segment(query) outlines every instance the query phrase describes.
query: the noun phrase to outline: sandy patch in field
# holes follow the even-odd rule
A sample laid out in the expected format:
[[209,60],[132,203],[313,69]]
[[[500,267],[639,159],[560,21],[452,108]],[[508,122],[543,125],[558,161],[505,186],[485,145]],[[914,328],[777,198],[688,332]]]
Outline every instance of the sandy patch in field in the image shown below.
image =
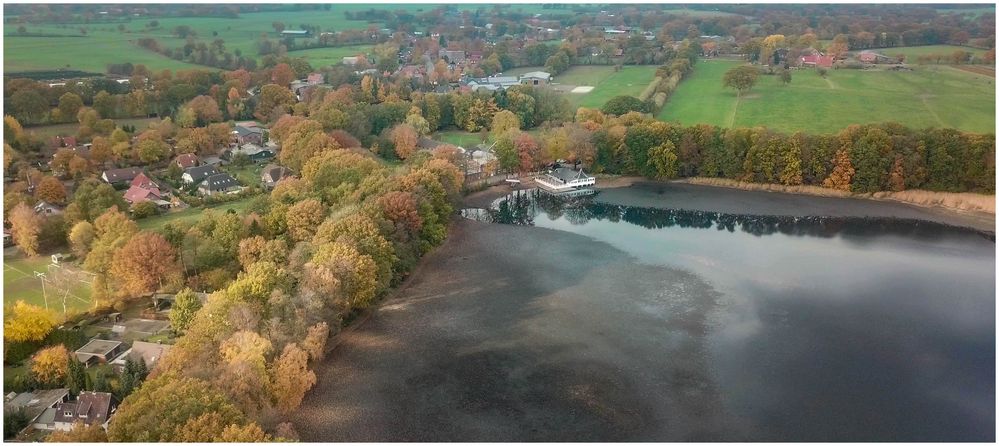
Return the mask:
[[592,91],[595,87],[591,86],[577,86],[571,90],[571,93],[588,93]]

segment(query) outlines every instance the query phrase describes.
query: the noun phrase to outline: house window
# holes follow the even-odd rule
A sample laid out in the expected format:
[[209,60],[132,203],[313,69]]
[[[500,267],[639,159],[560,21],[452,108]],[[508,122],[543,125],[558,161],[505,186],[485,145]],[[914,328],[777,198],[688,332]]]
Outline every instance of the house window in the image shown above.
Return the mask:
[[533,79],[533,84],[535,85],[539,85],[539,81],[535,79],[534,81]]

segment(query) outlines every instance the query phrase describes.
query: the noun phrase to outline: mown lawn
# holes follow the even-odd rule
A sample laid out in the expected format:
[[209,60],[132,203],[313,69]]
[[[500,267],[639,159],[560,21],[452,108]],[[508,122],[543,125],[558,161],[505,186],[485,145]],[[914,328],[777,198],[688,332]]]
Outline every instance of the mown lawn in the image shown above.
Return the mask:
[[253,197],[247,197],[242,199],[206,208],[189,208],[179,211],[173,211],[162,215],[138,220],[137,224],[140,229],[147,230],[157,230],[162,229],[167,223],[178,221],[185,221],[192,222],[197,220],[205,210],[210,209],[216,212],[224,212],[232,209],[238,213],[242,213],[250,203]]
[[638,96],[649,84],[654,79],[657,66],[623,66],[620,71],[613,72],[597,85],[595,89],[589,93],[584,94],[578,99],[574,101],[574,105],[580,107],[597,108],[601,107],[610,99],[619,95]]
[[721,81],[726,70],[742,63],[727,61],[702,61],[696,66],[693,75],[683,81],[658,118],[688,124],[705,123],[728,127],[765,126],[786,132],[803,131],[818,133],[833,133],[851,124],[894,121],[914,128],[937,127],[951,127],[974,132],[993,132],[995,127],[995,92],[994,79],[944,66],[915,66],[913,72],[848,70],[830,70],[827,79],[823,79],[813,70],[794,70],[791,84],[785,87],[776,76],[761,76],[756,86],[740,99],[734,90],[724,88]]
[[[440,131],[434,134],[430,135],[431,139],[467,148],[471,148],[483,142],[482,133],[474,133],[461,130],[452,129],[450,130]],[[536,137],[541,133],[540,129],[535,128],[524,131]],[[487,133],[485,143],[491,143],[494,139]]]
[[[48,308],[62,316],[64,292],[68,290],[69,295],[65,293],[67,316],[90,309],[92,305],[90,284],[79,279],[91,280],[85,276],[61,274],[59,268],[50,268],[51,258],[47,255],[30,258],[13,249],[7,249],[4,258],[4,271],[3,275],[4,291],[4,304],[8,305],[20,300],[30,304],[45,308],[47,303]],[[46,273],[45,289],[43,294],[41,278],[35,276],[35,272]],[[80,269],[73,264],[64,264],[63,268],[75,271]]]
[[370,54],[373,47],[370,45],[355,45],[351,46],[319,48],[289,52],[289,57],[298,57],[306,59],[314,68],[341,64],[343,57],[354,56],[360,54]]
[[[25,127],[26,132],[33,133],[40,137],[47,138],[55,136],[72,136],[78,134],[80,125],[77,123],[65,123],[63,124],[56,124],[37,126]],[[137,131],[140,132],[153,122],[158,122],[160,118],[127,118],[125,119],[114,119],[115,123],[119,126],[128,125],[135,126]]]

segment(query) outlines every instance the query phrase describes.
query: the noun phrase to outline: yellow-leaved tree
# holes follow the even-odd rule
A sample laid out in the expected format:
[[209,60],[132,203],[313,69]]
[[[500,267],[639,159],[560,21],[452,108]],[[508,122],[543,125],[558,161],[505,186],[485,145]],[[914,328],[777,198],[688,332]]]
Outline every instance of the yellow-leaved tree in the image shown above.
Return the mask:
[[46,384],[56,384],[62,382],[68,373],[69,363],[69,353],[66,347],[62,343],[39,351],[32,357],[31,364],[31,371],[37,381]]
[[53,312],[37,306],[29,304],[22,300],[19,300],[11,307],[4,310],[4,341],[13,342],[39,341],[45,338],[54,327],[56,323],[56,317]]

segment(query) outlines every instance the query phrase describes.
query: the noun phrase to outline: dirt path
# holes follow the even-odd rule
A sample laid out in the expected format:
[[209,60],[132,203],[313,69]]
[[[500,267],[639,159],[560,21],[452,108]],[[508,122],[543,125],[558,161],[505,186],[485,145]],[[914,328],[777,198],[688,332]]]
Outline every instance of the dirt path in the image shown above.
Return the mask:
[[930,115],[932,115],[938,124],[942,127],[947,127],[947,126],[933,109],[927,101],[927,95],[921,93],[920,99],[924,106],[926,108]]
[[737,113],[738,107],[742,100],[742,96],[741,94],[737,96],[737,100],[732,109],[730,114],[728,118],[726,127],[730,128],[734,127],[735,119]]
[[836,84],[832,82],[832,80],[827,77],[823,77],[823,78],[827,83],[828,84],[830,89],[839,89],[839,88]]

